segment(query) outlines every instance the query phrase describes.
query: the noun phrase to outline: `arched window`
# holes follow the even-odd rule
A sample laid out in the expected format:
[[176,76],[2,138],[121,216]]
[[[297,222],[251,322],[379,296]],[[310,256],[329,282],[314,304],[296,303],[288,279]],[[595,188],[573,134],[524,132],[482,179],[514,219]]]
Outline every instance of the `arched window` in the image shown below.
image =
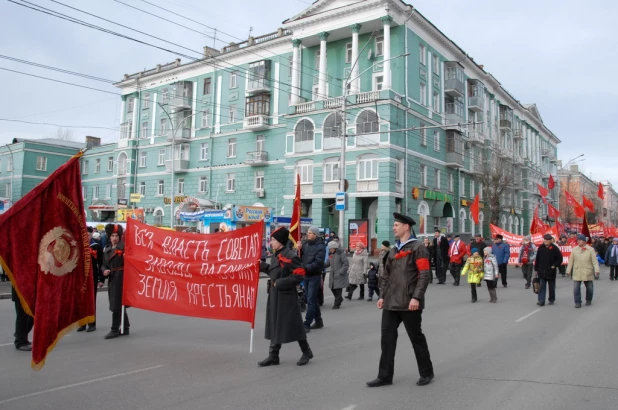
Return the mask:
[[[474,222],[473,215],[472,211],[470,211],[469,217],[471,229],[471,233],[473,237],[474,236],[476,232],[476,226]],[[480,220],[479,221],[480,223]]]
[[418,208],[419,220],[419,233],[422,234],[426,234],[428,230],[429,207],[427,203],[425,201],[421,201]]
[[323,129],[323,136],[326,140],[326,138],[340,138],[343,134],[342,130],[343,124],[343,120],[342,116],[338,113],[334,113],[329,115],[324,122]]
[[460,222],[459,230],[461,233],[465,232],[465,228],[466,224],[465,225],[466,217],[466,213],[464,209],[461,209],[459,215],[459,224]]
[[506,216],[503,215],[501,218],[500,223],[501,228],[505,230],[506,230],[506,225],[507,221]]
[[296,163],[294,177],[294,184],[296,184],[296,174],[300,175],[300,180],[301,184],[313,184],[313,160],[301,160]]
[[379,118],[375,111],[369,110],[363,110],[358,116],[356,122],[356,130],[357,134],[370,133],[375,133],[379,132]]
[[159,208],[156,208],[153,214],[154,218],[154,225],[157,226],[161,226],[163,223],[163,219],[164,213],[163,209]]
[[127,155],[123,152],[119,154],[118,159],[118,176],[122,176],[127,174]]
[[508,227],[507,231],[509,232],[513,232],[513,220],[512,216],[509,216],[508,221]]
[[313,151],[314,139],[314,124],[307,119],[303,119],[296,125],[294,133],[295,137],[295,152],[308,152]]

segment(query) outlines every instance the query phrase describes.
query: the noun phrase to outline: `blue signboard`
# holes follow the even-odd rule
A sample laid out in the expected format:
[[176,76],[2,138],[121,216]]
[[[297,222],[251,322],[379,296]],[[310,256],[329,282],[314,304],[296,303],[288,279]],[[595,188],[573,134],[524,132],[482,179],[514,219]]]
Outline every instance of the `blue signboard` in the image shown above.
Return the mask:
[[338,211],[345,211],[346,209],[346,197],[345,192],[337,192],[335,196],[335,210]]

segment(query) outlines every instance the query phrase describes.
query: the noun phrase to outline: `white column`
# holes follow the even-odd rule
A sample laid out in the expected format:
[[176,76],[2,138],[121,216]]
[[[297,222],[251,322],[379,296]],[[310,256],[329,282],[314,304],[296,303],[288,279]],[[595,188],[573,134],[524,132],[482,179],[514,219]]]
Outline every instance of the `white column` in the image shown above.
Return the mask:
[[292,73],[292,87],[291,91],[292,96],[291,101],[292,104],[298,104],[300,101],[300,70],[301,70],[299,57],[301,40],[296,39],[292,41],[293,47]]
[[430,113],[433,109],[433,63],[432,56],[431,52],[428,52],[427,55],[427,103]]
[[387,89],[387,90],[391,88],[391,64],[390,60],[391,56],[390,37],[390,23],[392,20],[392,16],[385,16],[381,18],[384,25],[384,32],[383,57],[384,61],[383,66],[384,73],[383,80],[383,89]]
[[[359,32],[361,28],[361,24],[355,24],[349,27],[352,31],[352,52],[351,59],[352,69],[349,78],[353,79],[351,85],[350,94],[356,94],[360,92],[360,88],[359,67],[358,61],[359,48],[358,50],[359,42]],[[345,89],[344,92],[345,95]]]
[[324,99],[328,98],[327,94],[327,51],[326,46],[329,33],[325,32],[318,33],[320,40],[320,53],[319,76],[318,99]]
[[279,124],[279,83],[280,67],[280,63],[276,62],[274,66],[274,70],[273,87],[274,91],[273,100],[273,115],[272,113],[273,121],[273,125]]

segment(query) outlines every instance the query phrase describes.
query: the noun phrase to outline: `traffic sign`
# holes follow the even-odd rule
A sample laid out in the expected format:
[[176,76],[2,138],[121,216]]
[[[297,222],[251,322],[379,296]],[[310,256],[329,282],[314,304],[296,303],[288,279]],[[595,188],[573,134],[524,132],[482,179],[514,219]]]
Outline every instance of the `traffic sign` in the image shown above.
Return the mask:
[[335,210],[340,211],[345,211],[346,209],[347,202],[346,200],[346,196],[345,192],[337,192],[335,196]]

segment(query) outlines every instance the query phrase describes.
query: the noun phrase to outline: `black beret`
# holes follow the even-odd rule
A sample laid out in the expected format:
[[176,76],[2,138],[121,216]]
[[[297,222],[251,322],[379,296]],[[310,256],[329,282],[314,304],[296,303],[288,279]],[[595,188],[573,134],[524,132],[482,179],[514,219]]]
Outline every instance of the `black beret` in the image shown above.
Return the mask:
[[552,240],[553,238],[551,234],[545,234],[543,237],[544,240]]
[[496,234],[498,235],[495,235],[494,239],[503,239],[503,236],[500,234]]
[[385,247],[390,247],[390,242],[388,240],[384,240],[382,243],[382,245],[387,246]]
[[87,226],[87,231],[88,233],[92,233],[94,232],[94,228],[90,226]]
[[395,221],[412,226],[416,225],[416,222],[411,218],[405,215],[403,215],[399,213],[393,213],[393,218],[394,216]]

